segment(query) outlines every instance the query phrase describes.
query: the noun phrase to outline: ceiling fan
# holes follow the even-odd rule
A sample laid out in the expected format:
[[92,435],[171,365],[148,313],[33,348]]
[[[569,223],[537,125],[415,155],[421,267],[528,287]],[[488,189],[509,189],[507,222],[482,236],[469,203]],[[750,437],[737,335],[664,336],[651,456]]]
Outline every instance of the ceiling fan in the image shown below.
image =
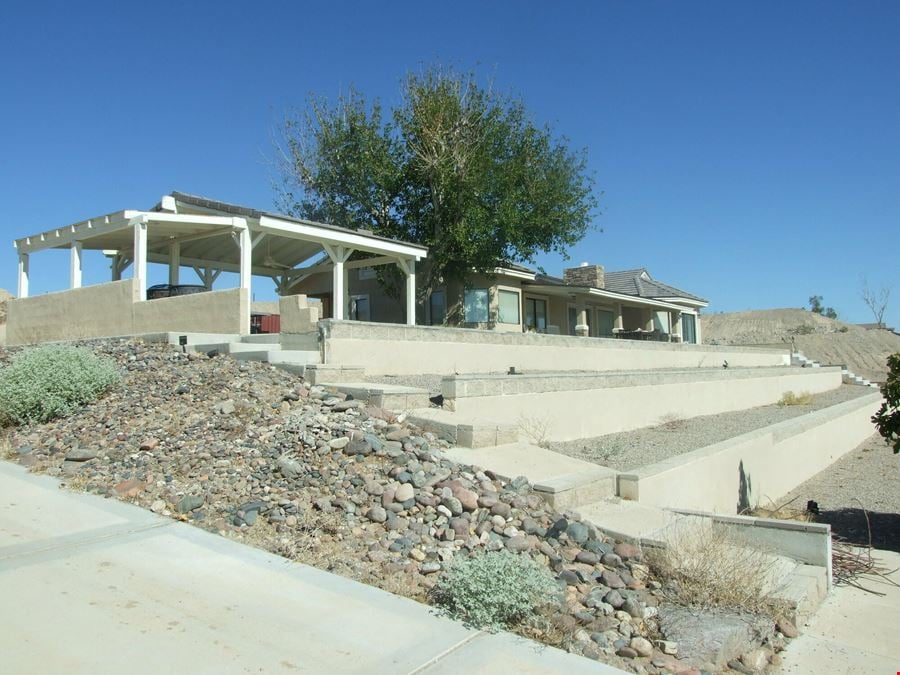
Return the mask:
[[267,237],[267,254],[263,262],[263,266],[270,268],[287,270],[288,269],[292,269],[293,266],[282,263],[279,262],[272,257],[270,247],[270,239],[271,238]]

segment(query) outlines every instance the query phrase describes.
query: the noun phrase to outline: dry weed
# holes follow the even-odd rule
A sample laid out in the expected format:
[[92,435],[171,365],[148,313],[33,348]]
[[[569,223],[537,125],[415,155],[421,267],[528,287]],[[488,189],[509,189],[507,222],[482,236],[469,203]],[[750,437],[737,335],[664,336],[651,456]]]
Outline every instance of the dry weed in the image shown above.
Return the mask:
[[657,577],[668,582],[666,586],[672,595],[672,599],[682,604],[706,608],[713,607],[729,607],[770,613],[773,608],[773,600],[770,595],[773,583],[775,558],[763,549],[745,541],[728,528],[715,524],[693,524],[671,529],[665,540],[665,546],[646,551],[648,563]]
[[547,444],[549,432],[552,427],[552,419],[547,416],[542,417],[538,416],[530,416],[520,415],[518,425],[533,444],[543,447]]
[[801,392],[796,394],[792,391],[786,391],[777,404],[781,406],[793,406],[808,405],[812,402],[813,396],[810,392]]

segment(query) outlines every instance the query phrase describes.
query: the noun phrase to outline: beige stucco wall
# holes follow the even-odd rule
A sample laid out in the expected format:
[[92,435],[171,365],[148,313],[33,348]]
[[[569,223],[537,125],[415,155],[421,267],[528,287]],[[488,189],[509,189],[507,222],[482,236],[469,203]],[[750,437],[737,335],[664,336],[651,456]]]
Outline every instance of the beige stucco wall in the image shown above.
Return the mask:
[[871,417],[881,402],[880,394],[873,394],[780,423],[619,476],[619,495],[653,506],[704,510],[726,514],[736,514],[741,490],[751,506],[776,501],[803,482],[828,466],[870,436],[874,430]]
[[[479,416],[503,424],[519,424],[527,432],[529,427],[540,427],[550,441],[563,441],[596,436],[659,424],[668,419],[684,419],[776,403],[787,391],[818,393],[841,386],[840,368],[801,369],[797,368],[766,369],[766,376],[745,376],[749,371],[742,372],[740,377],[727,377],[727,371],[713,371],[717,377],[708,379],[696,371],[696,380],[689,377],[692,373],[647,373],[631,377],[638,384],[618,383],[611,377],[608,386],[599,377],[593,388],[546,391],[547,387],[536,387],[533,393],[495,395],[496,380],[468,381],[460,397],[448,398],[461,387],[444,386],[445,405],[463,417]],[[512,376],[509,383],[522,387],[528,380]]]
[[[371,321],[379,323],[404,323],[405,287],[402,281],[399,298],[392,298],[387,295],[376,279],[359,279],[360,269],[352,269],[347,271],[348,295],[369,295]],[[333,275],[331,271],[314,274],[290,288],[291,295],[303,294],[309,296],[316,296],[333,295]]]
[[243,317],[249,318],[249,290],[238,288],[138,302],[133,304],[133,327],[130,333],[136,334],[161,331],[207,332],[212,333],[249,333],[249,325],[243,326]]
[[247,290],[235,289],[140,302],[137,285],[133,279],[118,281],[9,301],[7,327],[10,345],[170,331],[195,331],[215,333],[242,333],[242,317],[248,316],[249,296]]
[[321,325],[325,338],[325,357],[327,364],[364,366],[369,374],[467,373],[506,372],[511,365],[520,370],[639,370],[665,368],[721,368],[724,359],[732,366],[777,366],[788,362],[788,351],[721,346],[676,344],[501,332],[430,326],[381,325],[363,322],[323,321]]

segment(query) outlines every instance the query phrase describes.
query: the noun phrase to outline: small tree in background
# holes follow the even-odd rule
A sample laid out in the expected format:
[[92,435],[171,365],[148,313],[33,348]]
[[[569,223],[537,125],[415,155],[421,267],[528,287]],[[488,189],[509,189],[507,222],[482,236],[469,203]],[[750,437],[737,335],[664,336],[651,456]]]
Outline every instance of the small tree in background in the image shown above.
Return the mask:
[[809,298],[810,311],[817,314],[833,319],[837,319],[838,317],[837,312],[831,307],[824,307],[822,303],[823,299],[822,295],[814,295]]
[[892,446],[895,454],[900,453],[900,352],[888,357],[887,361],[889,372],[886,382],[880,387],[884,400],[879,410],[872,418],[880,435]]
[[872,313],[876,323],[880,327],[884,327],[884,315],[886,311],[892,288],[893,287],[882,285],[877,292],[869,286],[867,278],[863,276],[861,295],[865,303]]

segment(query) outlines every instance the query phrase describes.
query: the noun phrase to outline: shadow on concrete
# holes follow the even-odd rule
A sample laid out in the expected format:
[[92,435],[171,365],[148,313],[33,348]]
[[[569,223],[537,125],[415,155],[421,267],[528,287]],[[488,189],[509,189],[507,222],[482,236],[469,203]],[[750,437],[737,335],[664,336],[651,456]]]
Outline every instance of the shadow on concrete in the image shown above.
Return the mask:
[[750,509],[750,494],[752,487],[749,476],[745,472],[742,459],[739,464],[739,475],[738,498],[736,509],[736,513],[741,514],[747,513]]
[[[822,510],[815,518],[815,522],[831,524],[833,535],[851,543],[862,546],[869,546],[869,527],[871,527],[871,543],[875,548],[900,552],[900,513],[865,512],[860,508],[842,508],[833,510]],[[867,526],[866,513],[869,517]]]

